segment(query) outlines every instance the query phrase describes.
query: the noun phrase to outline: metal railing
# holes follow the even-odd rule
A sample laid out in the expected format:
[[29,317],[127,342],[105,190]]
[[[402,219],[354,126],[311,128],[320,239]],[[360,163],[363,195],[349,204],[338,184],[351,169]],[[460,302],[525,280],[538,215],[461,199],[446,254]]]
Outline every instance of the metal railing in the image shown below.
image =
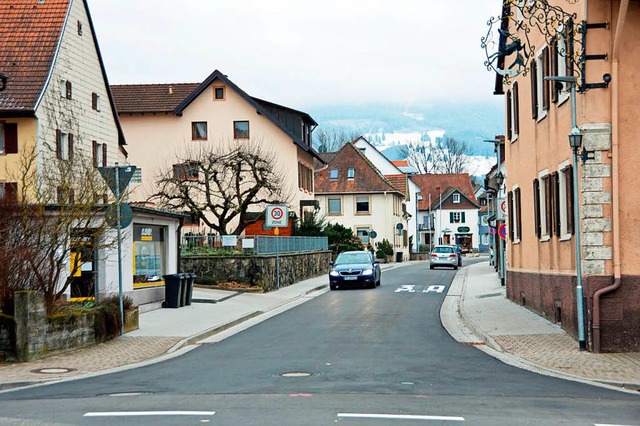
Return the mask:
[[276,254],[276,249],[279,254],[305,252],[324,251],[328,250],[328,241],[327,237],[307,237],[297,236],[293,237],[257,236],[228,236],[206,235],[187,235],[182,237],[181,252],[182,255],[235,255],[244,254],[265,255]]

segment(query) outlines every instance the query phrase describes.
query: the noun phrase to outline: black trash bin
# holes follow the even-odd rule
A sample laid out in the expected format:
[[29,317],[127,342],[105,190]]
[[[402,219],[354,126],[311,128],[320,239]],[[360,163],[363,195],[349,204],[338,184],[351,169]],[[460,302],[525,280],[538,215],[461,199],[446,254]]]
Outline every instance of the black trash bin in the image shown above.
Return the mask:
[[396,252],[396,262],[402,262],[403,258],[403,253],[401,252]]
[[184,279],[183,278],[183,274],[169,274],[167,275],[163,275],[165,282],[165,300],[162,304],[163,308],[178,308],[181,306],[182,296],[182,288]]
[[185,300],[185,304],[186,306],[190,306],[192,302],[193,288],[194,281],[197,276],[195,273],[185,273],[186,277],[185,281],[186,283]]

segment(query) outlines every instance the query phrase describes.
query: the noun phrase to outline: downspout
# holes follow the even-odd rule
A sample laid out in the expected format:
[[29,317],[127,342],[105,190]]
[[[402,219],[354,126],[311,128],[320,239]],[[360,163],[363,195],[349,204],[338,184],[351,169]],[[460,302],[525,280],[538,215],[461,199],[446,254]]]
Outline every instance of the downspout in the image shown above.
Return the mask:
[[612,89],[611,97],[612,131],[612,146],[611,150],[612,160],[612,219],[613,241],[613,258],[614,280],[613,284],[596,291],[593,297],[593,349],[595,353],[600,353],[601,346],[600,337],[600,299],[603,295],[614,291],[619,288],[621,283],[620,240],[619,182],[619,128],[618,124],[619,118],[619,49],[629,4],[629,0],[621,0],[613,46],[612,63],[612,79],[611,83]]
[[181,268],[180,269],[181,259],[181,235],[184,222],[184,218],[180,216],[179,223],[176,233],[177,245],[176,243],[177,249],[177,264],[176,273],[179,273]]

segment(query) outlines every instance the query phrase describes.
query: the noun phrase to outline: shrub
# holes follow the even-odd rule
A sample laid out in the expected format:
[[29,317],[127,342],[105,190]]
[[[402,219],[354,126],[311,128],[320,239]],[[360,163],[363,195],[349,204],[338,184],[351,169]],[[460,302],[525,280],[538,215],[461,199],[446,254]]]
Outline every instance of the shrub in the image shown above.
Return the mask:
[[215,277],[207,276],[199,276],[195,278],[194,283],[202,285],[214,285],[218,282],[216,278]]
[[387,239],[384,239],[380,242],[376,243],[376,258],[381,259],[388,257],[386,256],[391,256],[394,254],[394,250],[392,245],[391,244]]

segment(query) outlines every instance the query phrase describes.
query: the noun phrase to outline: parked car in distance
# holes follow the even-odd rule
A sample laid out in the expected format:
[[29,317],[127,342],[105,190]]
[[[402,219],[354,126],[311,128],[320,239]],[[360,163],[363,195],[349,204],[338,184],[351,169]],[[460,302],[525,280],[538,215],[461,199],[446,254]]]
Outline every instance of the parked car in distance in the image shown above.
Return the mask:
[[462,266],[462,251],[460,246],[456,244],[452,244],[451,246],[454,247],[454,251],[455,250],[457,255],[458,265],[459,267]]
[[434,269],[435,266],[442,266],[453,267],[453,269],[458,269],[458,255],[454,247],[450,245],[435,245],[430,255],[430,269]]
[[330,289],[343,288],[357,286],[373,288],[380,285],[381,281],[381,273],[379,261],[374,259],[370,251],[347,251],[339,254],[332,264],[332,268],[329,274],[330,285]]

